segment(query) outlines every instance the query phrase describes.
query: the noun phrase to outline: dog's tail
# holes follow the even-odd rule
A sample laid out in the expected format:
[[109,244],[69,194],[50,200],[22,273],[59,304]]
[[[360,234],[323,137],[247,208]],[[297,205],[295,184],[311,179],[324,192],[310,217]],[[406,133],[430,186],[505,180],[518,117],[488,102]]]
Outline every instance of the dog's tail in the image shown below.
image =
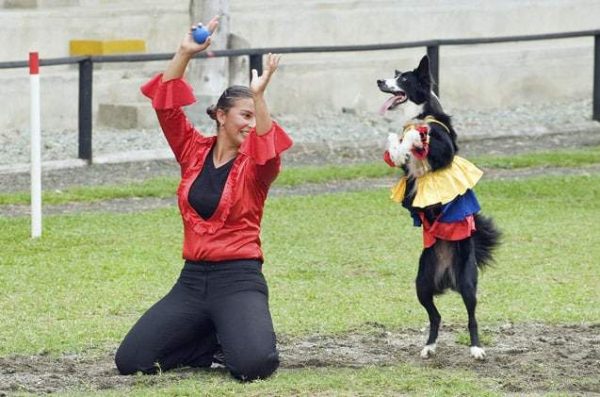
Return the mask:
[[499,246],[502,234],[495,225],[491,218],[484,217],[483,215],[477,214],[474,215],[476,230],[473,236],[475,248],[475,253],[477,264],[477,266],[481,268],[492,263],[494,250]]

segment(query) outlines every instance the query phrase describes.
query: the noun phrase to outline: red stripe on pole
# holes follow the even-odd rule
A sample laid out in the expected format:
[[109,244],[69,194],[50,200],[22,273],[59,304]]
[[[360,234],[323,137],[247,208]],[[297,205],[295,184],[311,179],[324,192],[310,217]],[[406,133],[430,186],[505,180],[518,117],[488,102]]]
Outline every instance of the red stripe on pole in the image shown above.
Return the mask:
[[30,52],[29,55],[29,64],[30,74],[39,74],[39,59],[38,52]]

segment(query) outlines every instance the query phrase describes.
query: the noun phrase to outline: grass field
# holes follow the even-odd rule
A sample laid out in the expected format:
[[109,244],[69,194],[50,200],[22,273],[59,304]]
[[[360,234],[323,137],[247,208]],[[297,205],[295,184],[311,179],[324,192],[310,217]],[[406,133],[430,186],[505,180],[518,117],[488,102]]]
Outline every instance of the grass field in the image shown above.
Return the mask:
[[[71,353],[91,358],[115,347],[142,312],[169,290],[181,270],[181,223],[176,208],[129,214],[88,214],[45,217],[43,239],[29,240],[29,218],[0,218],[0,308],[0,357],[39,355],[59,356]],[[413,227],[405,210],[388,200],[387,188],[369,191],[268,199],[263,226],[263,243],[266,259],[264,270],[270,286],[272,312],[277,332],[285,339],[303,338],[310,335],[344,335],[349,332],[368,333],[374,323],[393,331],[427,326],[426,315],[415,298],[413,283],[421,242],[420,230]],[[477,190],[485,214],[492,215],[505,235],[497,256],[497,265],[481,275],[478,311],[479,323],[491,326],[509,323],[577,324],[599,322],[600,310],[599,236],[600,176],[578,176],[570,177],[545,177],[527,180],[481,182]],[[499,379],[478,377],[475,371],[451,367],[431,368],[400,362],[389,366],[368,366],[357,369],[338,367],[283,368],[271,380],[241,386],[223,373],[199,373],[183,378],[165,373],[157,378],[139,377],[132,387],[110,391],[72,390],[66,394],[155,395],[401,395],[503,395]],[[437,301],[445,324],[466,327],[465,309],[457,294],[446,294]],[[544,392],[567,392],[550,388]],[[497,343],[492,337],[483,342]]]

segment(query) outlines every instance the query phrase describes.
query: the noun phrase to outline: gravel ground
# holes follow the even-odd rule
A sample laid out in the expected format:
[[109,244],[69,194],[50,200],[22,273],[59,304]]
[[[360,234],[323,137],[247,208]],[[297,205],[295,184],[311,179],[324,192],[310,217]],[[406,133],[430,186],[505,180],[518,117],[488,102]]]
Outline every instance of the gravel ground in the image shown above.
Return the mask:
[[[600,124],[591,119],[592,105],[591,100],[563,103],[525,104],[513,108],[480,110],[447,108],[448,113],[452,114],[456,131],[463,140],[504,136],[542,136],[547,134],[589,130],[600,132]],[[314,115],[309,118],[293,115],[276,115],[277,120],[283,125],[293,138],[297,145],[306,145],[317,144],[327,147],[351,146],[356,148],[371,144],[383,145],[388,132],[398,132],[402,127],[393,120],[393,112],[388,113],[389,117],[381,117],[373,111],[361,113],[351,110],[346,110],[337,114],[325,113]],[[120,130],[95,128],[93,139],[94,155],[100,157],[117,153],[143,150],[166,149],[166,142],[156,123],[158,128],[149,130]],[[77,158],[77,131],[43,131],[42,159],[46,161],[72,159]],[[0,145],[3,149],[0,153],[0,165],[4,165],[29,162],[29,140],[28,131],[0,131]],[[198,126],[204,131],[212,132],[214,128],[211,120],[206,117],[206,123]]]
[[[448,108],[459,136],[459,144],[463,155],[520,153],[535,150],[600,145],[600,123],[591,120],[591,100],[562,103],[526,104],[514,108],[480,110]],[[158,128],[153,130],[94,130],[94,164],[89,166],[77,160],[77,133],[73,131],[55,132],[43,131],[42,158],[44,162],[43,188],[57,190],[80,185],[117,184],[153,177],[178,175],[178,170],[162,134]],[[291,115],[275,116],[294,139],[295,145],[285,156],[285,165],[336,163],[334,164],[379,160],[388,132],[399,132],[401,126],[390,117],[382,117],[374,113],[360,113],[350,109],[338,114],[324,113],[308,118]],[[0,133],[0,192],[25,191],[29,189],[28,159],[29,147],[28,139],[23,132],[5,131]],[[198,126],[210,132],[212,124]]]

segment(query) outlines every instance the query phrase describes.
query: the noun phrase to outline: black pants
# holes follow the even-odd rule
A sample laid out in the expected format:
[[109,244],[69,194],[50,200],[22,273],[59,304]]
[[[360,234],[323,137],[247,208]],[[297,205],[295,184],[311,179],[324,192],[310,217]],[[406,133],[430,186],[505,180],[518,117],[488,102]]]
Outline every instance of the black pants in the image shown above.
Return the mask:
[[213,355],[220,345],[224,354],[225,364],[233,376],[241,380],[251,380],[268,377],[278,368],[279,361],[274,332],[268,305],[268,290],[261,268],[261,262],[256,260],[241,260],[220,262],[186,262],[179,278],[170,292],[147,311],[138,321],[126,336],[116,354],[115,361],[120,374],[132,374],[137,372],[152,373],[182,366],[211,367]]

